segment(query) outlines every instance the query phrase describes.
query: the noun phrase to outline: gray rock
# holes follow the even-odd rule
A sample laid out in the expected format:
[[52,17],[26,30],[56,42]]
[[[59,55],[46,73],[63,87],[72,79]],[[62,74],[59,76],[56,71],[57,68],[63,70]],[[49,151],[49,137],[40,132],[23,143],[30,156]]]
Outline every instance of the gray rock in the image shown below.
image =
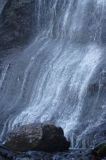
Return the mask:
[[35,0],[8,0],[3,9],[0,18],[0,49],[9,48],[15,47],[22,46],[25,44],[27,44],[29,40],[32,36],[34,32],[35,16]]
[[31,150],[44,151],[48,152],[52,152],[68,150],[70,144],[66,139],[64,136],[64,134],[62,128],[59,127],[59,128],[53,125],[49,124],[28,124],[30,125],[25,125],[17,128],[12,131],[8,135],[5,144],[5,146],[12,150],[12,151],[17,152],[25,152]]

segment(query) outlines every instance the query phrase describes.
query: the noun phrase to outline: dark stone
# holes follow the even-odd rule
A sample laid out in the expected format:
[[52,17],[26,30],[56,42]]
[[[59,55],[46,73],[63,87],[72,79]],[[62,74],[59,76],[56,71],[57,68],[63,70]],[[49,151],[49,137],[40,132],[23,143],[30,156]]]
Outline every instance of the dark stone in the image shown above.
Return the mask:
[[106,91],[106,71],[104,68],[99,74],[98,80],[97,81],[90,84],[89,84],[88,88],[88,92],[92,95],[94,95],[100,91],[103,91],[101,92]]
[[6,148],[7,147],[13,151],[18,152],[25,152],[31,150],[44,151],[49,152],[53,152],[69,150],[68,149],[70,145],[70,141],[69,143],[64,136],[64,134],[62,128],[59,127],[59,128],[53,125],[49,124],[28,124],[30,125],[25,125],[17,128],[12,131],[8,135],[5,144]]
[[8,0],[6,4],[5,5],[0,17],[0,49],[3,49],[15,47],[22,46],[28,43],[29,40],[32,36],[34,32],[35,16],[35,0]]
[[97,93],[99,90],[99,84],[97,83],[93,83],[95,84],[90,84],[88,87],[88,91],[92,94]]
[[106,158],[106,143],[102,143],[104,144],[100,144],[96,146],[92,152],[92,154],[93,156],[99,158],[97,159],[102,158]]
[[12,151],[5,147],[1,144],[0,147],[0,160],[11,160],[15,159],[15,155]]

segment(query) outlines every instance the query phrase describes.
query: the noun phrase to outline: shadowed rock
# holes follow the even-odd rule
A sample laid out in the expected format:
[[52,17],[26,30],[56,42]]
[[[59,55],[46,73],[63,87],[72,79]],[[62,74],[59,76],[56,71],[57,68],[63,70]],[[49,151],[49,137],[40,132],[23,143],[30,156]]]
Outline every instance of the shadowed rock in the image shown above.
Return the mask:
[[96,146],[92,152],[92,155],[96,157],[101,159],[102,158],[106,158],[106,143],[102,143],[104,144],[100,144]]
[[15,155],[12,151],[5,147],[1,144],[0,145],[0,160],[15,160]]
[[49,124],[28,124],[30,125],[25,125],[15,129],[9,133],[6,140],[5,145],[7,147],[13,151],[18,152],[25,152],[31,150],[44,151],[48,152],[52,152],[68,150],[70,144],[66,139],[64,136],[64,134],[62,128],[59,127],[59,128],[53,125]]
[[0,49],[12,48],[13,47],[22,46],[27,43],[28,43],[29,39],[31,38],[34,31],[35,17],[35,0],[8,0],[1,14],[0,19]]

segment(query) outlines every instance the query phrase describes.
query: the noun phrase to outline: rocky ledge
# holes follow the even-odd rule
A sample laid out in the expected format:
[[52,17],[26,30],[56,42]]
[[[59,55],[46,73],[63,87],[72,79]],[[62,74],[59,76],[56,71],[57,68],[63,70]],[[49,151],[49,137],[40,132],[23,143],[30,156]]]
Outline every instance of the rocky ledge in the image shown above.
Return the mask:
[[16,152],[26,152],[32,150],[38,151],[53,152],[64,151],[69,149],[70,143],[71,142],[68,142],[64,136],[64,134],[62,128],[54,126],[55,125],[49,124],[28,124],[30,125],[26,125],[16,128],[13,130],[7,136],[4,146],[5,146],[11,150],[11,151]]

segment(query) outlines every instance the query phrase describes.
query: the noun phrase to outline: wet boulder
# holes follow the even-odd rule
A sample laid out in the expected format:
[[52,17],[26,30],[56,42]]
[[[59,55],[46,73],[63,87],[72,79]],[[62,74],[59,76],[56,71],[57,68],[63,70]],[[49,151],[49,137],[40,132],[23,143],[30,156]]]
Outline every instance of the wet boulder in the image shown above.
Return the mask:
[[70,146],[70,142],[68,142],[64,136],[64,134],[62,128],[54,126],[55,125],[49,124],[28,124],[30,125],[26,125],[16,128],[13,130],[8,134],[5,142],[5,146],[12,150],[12,151],[17,152],[25,152],[31,150],[51,152],[63,151],[68,150],[69,146]]
[[102,159],[100,158],[106,158],[106,143],[103,143],[98,145],[93,149],[92,154],[94,157]]

